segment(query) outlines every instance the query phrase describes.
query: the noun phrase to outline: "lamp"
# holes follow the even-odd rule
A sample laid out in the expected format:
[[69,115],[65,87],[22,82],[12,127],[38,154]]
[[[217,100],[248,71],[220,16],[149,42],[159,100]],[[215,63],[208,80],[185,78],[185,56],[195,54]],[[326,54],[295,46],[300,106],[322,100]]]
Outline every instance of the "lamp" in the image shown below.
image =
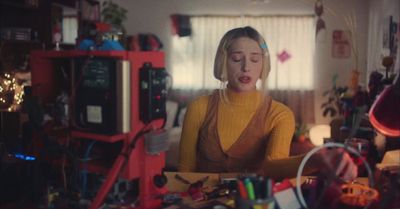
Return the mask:
[[[400,47],[397,47],[397,58],[394,67],[395,70],[397,70],[397,75],[394,80],[393,84],[386,86],[372,105],[369,114],[370,121],[373,127],[379,132],[386,136],[393,137],[400,137]],[[382,63],[386,68],[386,72],[393,63],[393,57],[392,60],[388,59],[383,59]],[[400,39],[398,39],[397,44],[400,45]]]
[[310,138],[310,140],[314,146],[319,146],[324,144],[324,138],[329,138],[331,137],[330,133],[331,131],[331,127],[328,125],[323,124],[319,125],[316,125],[311,128],[309,132]]
[[394,84],[386,86],[385,88],[375,101],[371,107],[369,114],[370,121],[374,128],[378,131],[387,136],[394,137],[400,137],[400,77],[400,72],[398,72]]

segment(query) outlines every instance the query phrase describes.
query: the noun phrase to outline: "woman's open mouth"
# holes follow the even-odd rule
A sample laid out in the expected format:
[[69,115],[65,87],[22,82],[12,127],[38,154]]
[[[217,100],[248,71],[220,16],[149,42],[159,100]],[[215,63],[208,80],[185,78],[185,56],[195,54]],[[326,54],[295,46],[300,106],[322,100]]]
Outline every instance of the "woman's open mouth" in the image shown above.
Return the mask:
[[239,82],[240,82],[244,84],[247,84],[251,82],[251,77],[247,76],[241,76],[238,78]]

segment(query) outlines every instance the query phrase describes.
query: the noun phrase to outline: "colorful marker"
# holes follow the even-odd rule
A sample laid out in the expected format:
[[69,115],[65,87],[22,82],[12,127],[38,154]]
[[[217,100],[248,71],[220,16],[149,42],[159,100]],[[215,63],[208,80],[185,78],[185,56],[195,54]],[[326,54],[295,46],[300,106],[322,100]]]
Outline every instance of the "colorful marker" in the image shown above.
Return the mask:
[[237,184],[239,193],[241,197],[242,198],[246,200],[248,199],[248,197],[245,185],[244,185],[243,181],[239,180],[238,179]]
[[249,178],[247,178],[244,180],[244,184],[247,190],[247,192],[249,200],[255,200],[255,196],[253,183],[251,182]]

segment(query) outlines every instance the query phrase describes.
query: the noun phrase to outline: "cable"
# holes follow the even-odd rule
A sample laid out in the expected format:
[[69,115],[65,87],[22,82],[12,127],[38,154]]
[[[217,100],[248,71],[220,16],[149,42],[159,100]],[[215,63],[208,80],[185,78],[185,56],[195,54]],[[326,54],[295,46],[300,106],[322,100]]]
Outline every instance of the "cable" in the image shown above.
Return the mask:
[[[85,128],[75,121],[76,120],[75,115],[77,111],[77,108],[75,104],[76,95],[78,88],[81,84],[83,80],[85,75],[85,71],[87,70],[89,65],[93,59],[93,56],[89,54],[89,51],[87,57],[83,60],[79,70],[79,76],[77,77],[75,76],[75,72],[71,72],[71,80],[74,81],[76,77],[77,79],[76,83],[72,83],[70,93],[70,95],[68,99],[70,109],[69,113],[70,123],[69,125],[76,128],[80,130],[86,131],[90,129],[86,128]],[[75,68],[73,68],[73,71],[75,71]],[[80,119],[78,118],[78,120],[82,120]]]
[[[340,143],[326,143],[321,146],[316,147],[312,149],[312,150],[308,152],[301,162],[299,168],[297,172],[296,181],[296,191],[298,195],[298,198],[301,204],[304,208],[308,209],[306,202],[305,202],[301,188],[301,176],[302,174],[307,161],[311,158],[311,156],[320,150],[324,148],[332,147],[341,148],[342,148],[351,153],[362,159],[362,161],[364,164],[368,173],[369,184],[371,188],[372,187],[374,186],[373,176],[372,171],[369,165],[359,152],[353,148]],[[368,208],[369,204],[368,205],[364,208]]]
[[[83,175],[82,178],[83,178],[82,181],[82,194],[84,198],[86,196],[87,182],[87,176],[88,170],[87,172],[86,167],[81,171]],[[92,149],[92,148],[97,141],[96,142],[95,140],[91,142],[88,147],[86,151],[83,159],[85,163],[87,162],[89,155]]]
[[[154,129],[149,128],[151,129],[145,129],[148,127],[146,126],[142,128],[134,137],[130,143],[129,146],[130,149],[134,149],[136,145],[136,143],[140,138],[141,137],[145,134],[151,131],[152,130]],[[127,151],[130,152],[130,150]]]
[[125,166],[129,159],[128,159],[131,152],[135,147],[136,143],[141,136],[146,133],[152,130],[153,129],[147,129],[147,126],[144,126],[135,136],[127,147],[123,147],[121,152],[120,154],[114,162],[112,166],[109,170],[109,171],[105,180],[99,189],[98,193],[96,195],[93,200],[91,205],[90,205],[89,209],[98,209],[118,177],[119,174],[124,166]]

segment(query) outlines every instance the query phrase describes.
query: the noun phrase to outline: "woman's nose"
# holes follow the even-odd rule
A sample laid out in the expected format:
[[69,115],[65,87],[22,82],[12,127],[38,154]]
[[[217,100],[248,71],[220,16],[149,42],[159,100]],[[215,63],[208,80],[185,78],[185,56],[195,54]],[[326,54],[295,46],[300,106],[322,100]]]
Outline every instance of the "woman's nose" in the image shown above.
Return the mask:
[[248,59],[247,61],[246,57],[244,60],[243,58],[242,65],[242,70],[243,72],[247,72],[251,70],[250,69],[249,63],[250,63]]

